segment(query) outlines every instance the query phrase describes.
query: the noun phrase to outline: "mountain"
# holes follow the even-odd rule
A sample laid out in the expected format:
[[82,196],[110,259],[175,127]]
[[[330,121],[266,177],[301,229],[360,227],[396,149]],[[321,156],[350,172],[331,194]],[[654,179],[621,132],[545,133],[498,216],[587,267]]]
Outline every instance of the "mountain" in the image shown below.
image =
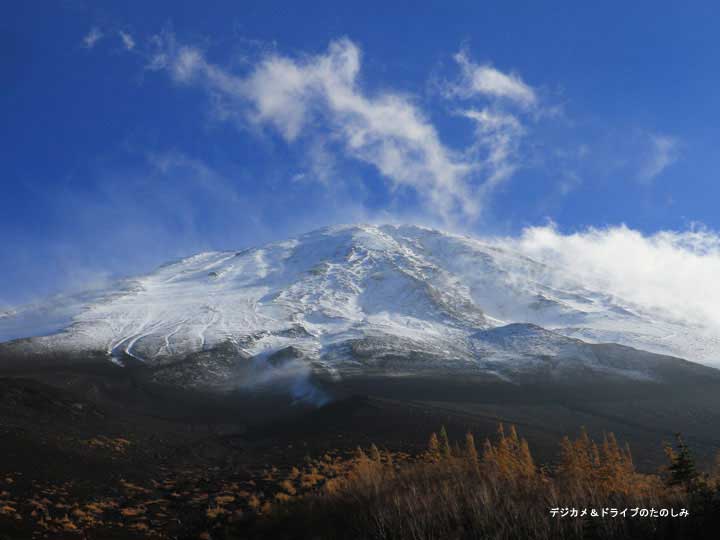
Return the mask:
[[500,242],[479,240],[415,226],[360,226],[329,227],[284,241],[242,251],[201,253],[163,266],[149,274],[121,281],[109,288],[70,296],[58,296],[44,303],[16,308],[0,315],[0,367],[28,366],[35,362],[67,362],[69,358],[143,369],[154,382],[193,387],[249,387],[268,381],[287,381],[299,395],[313,392],[308,377],[340,380],[357,375],[471,375],[487,381],[563,380],[599,377],[609,380],[668,381],[680,374],[696,377],[714,377],[717,371],[672,357],[702,362],[720,359],[720,341],[688,323],[573,281],[567,269],[555,268],[529,258]]
[[[666,464],[663,444],[681,431],[702,468],[712,463],[720,446],[720,371],[688,360],[711,361],[717,347],[702,329],[572,280],[567,269],[540,263],[513,249],[510,243],[483,241],[418,227],[348,226],[322,229],[285,241],[243,251],[203,253],[163,266],[146,275],[121,281],[103,290],[57,296],[39,304],[0,311],[0,426],[5,514],[0,516],[0,529],[11,538],[30,538],[35,530],[63,538],[94,526],[100,537],[146,537],[147,526],[173,537],[203,537],[227,530],[217,516],[233,516],[230,524],[260,524],[259,537],[268,537],[266,526],[253,513],[259,500],[275,505],[300,483],[317,489],[342,460],[376,444],[399,465],[427,450],[429,433],[442,427],[455,444],[472,432],[477,440],[493,440],[500,424],[517,426],[544,471],[557,461],[562,435],[577,436],[581,426],[596,441],[611,433],[632,448],[633,463],[644,473]],[[41,491],[51,514],[31,503]]]

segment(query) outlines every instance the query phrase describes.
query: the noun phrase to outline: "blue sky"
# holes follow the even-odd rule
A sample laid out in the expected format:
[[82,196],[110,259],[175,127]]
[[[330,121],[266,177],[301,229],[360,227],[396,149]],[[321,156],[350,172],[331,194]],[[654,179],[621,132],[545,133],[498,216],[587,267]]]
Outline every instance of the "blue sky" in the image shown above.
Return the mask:
[[720,153],[713,147],[720,138],[719,46],[716,25],[720,11],[715,3],[615,2],[398,2],[311,2],[20,2],[5,6],[0,21],[2,45],[0,231],[0,305],[32,301],[47,294],[95,285],[115,276],[147,271],[164,261],[201,250],[238,248],[282,238],[328,224],[360,221],[414,222],[480,235],[517,236],[551,222],[560,238],[593,229],[617,231],[622,223],[652,245],[666,231],[677,231],[677,244],[687,245],[692,231],[705,230],[700,251],[717,248]]

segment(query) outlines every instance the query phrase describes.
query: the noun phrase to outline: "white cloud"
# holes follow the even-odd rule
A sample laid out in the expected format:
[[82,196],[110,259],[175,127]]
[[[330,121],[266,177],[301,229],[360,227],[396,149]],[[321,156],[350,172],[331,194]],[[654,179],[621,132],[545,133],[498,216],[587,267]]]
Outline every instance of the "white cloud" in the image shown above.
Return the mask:
[[89,49],[92,49],[95,45],[104,35],[98,27],[94,27],[84,36],[83,40],[84,46]]
[[568,275],[588,288],[602,290],[642,306],[660,310],[680,320],[686,320],[708,328],[716,334],[720,330],[720,237],[717,233],[701,228],[683,232],[663,231],[650,235],[622,226],[599,229],[591,229],[573,234],[562,234],[552,226],[527,228],[520,238],[511,242],[527,255],[565,270]]
[[125,49],[129,51],[135,49],[135,41],[131,34],[123,31],[119,31],[118,34],[122,42]]
[[462,111],[462,115],[476,123],[476,141],[472,148],[487,170],[486,181],[483,185],[481,191],[486,193],[511,176],[515,171],[519,162],[518,154],[520,142],[525,133],[525,129],[517,117],[511,114],[485,108],[481,110],[471,109]]
[[638,177],[642,182],[649,182],[659,175],[668,167],[678,160],[679,155],[678,152],[678,140],[670,136],[653,134],[649,136],[649,148],[644,157]]
[[539,101],[533,88],[528,85],[516,74],[506,74],[489,65],[479,65],[472,62],[465,52],[459,52],[453,57],[462,70],[462,77],[459,83],[449,85],[448,92],[452,95],[463,97],[470,97],[477,95],[488,97],[505,99],[528,108],[535,106]]
[[482,166],[485,176],[485,181],[478,190],[480,198],[484,201],[492,190],[509,178],[523,165],[523,157],[520,152],[522,142],[527,133],[524,123],[528,118],[528,112],[540,113],[539,100],[534,90],[517,75],[504,73],[488,65],[478,65],[471,61],[466,52],[462,51],[453,56],[461,69],[461,75],[458,81],[444,83],[444,96],[449,99],[472,99],[475,103],[479,99],[485,104],[481,107],[471,107],[458,112],[475,123],[475,142],[468,151]]
[[[196,47],[179,44],[171,32],[152,37],[154,51],[147,63],[147,69],[166,71],[177,83],[204,87],[219,119],[235,122],[243,128],[272,129],[288,143],[306,149],[303,168],[294,178],[321,182],[328,186],[336,172],[342,170],[340,158],[351,158],[373,165],[388,182],[393,193],[400,187],[408,188],[420,195],[428,212],[443,218],[447,225],[465,218],[474,220],[481,214],[493,189],[510,178],[524,164],[523,143],[527,133],[525,122],[534,122],[543,110],[535,91],[517,76],[472,63],[464,52],[455,56],[464,68],[460,82],[446,86],[446,97],[454,99],[449,111],[474,122],[474,137],[463,146],[451,147],[444,142],[436,126],[422,110],[419,98],[387,90],[371,93],[361,85],[361,52],[358,46],[347,38],[332,41],[327,50],[319,54],[292,57],[266,50],[254,63],[246,58],[239,71],[209,61],[204,51]],[[463,101],[460,109],[456,98],[482,97],[485,103]]]
[[390,92],[369,95],[360,88],[357,80],[361,63],[360,48],[345,38],[331,43],[326,53],[297,60],[274,54],[265,57],[245,76],[239,76],[208,62],[200,50],[190,47],[178,47],[173,39],[165,37],[164,44],[149,62],[150,69],[167,69],[178,82],[204,85],[215,97],[223,100],[220,107],[225,117],[234,116],[242,121],[261,126],[272,126],[290,143],[309,133],[316,142],[320,132],[325,139],[324,150],[332,145],[339,146],[346,155],[372,165],[395,186],[406,186],[414,189],[427,199],[434,211],[448,218],[459,212],[467,216],[476,216],[481,209],[470,185],[480,166],[467,158],[466,154],[454,151],[443,144],[435,128],[410,97]]

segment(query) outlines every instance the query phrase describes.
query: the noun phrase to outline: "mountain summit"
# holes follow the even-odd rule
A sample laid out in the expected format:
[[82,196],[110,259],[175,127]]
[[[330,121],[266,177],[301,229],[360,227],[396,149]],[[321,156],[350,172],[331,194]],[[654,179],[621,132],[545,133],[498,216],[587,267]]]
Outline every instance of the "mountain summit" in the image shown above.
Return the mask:
[[60,296],[44,304],[23,307],[0,314],[0,353],[29,358],[51,352],[73,355],[91,354],[120,365],[140,365],[152,368],[155,378],[164,382],[212,386],[235,380],[262,377],[265,369],[278,373],[313,371],[340,378],[355,373],[475,373],[510,381],[541,374],[555,378],[581,372],[647,380],[658,378],[657,357],[631,348],[698,361],[720,358],[720,345],[682,322],[572,281],[565,270],[537,262],[504,245],[415,226],[361,225],[324,228],[289,240],[240,251],[202,253],[162,266],[150,274],[121,281],[109,289],[72,296]]

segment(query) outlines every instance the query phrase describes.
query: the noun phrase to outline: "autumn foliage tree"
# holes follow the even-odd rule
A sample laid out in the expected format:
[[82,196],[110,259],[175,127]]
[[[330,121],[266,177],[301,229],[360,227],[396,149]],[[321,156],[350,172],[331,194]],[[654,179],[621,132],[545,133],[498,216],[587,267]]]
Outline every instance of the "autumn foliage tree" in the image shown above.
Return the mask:
[[495,470],[503,476],[516,479],[531,478],[537,474],[537,470],[526,440],[519,437],[514,426],[510,427],[509,434],[505,433],[504,427],[501,423],[498,428],[498,441],[494,446],[489,439],[485,441],[482,461],[488,467]]
[[434,431],[430,436],[429,440],[428,445],[427,455],[429,459],[435,461],[439,460],[441,456],[440,447],[440,443],[437,435]]
[[559,481],[566,486],[585,493],[591,491],[603,494],[616,493],[628,494],[642,488],[642,477],[636,473],[629,447],[621,448],[613,433],[605,434],[599,447],[589,436],[584,427],[575,441],[571,441],[567,436],[561,440],[560,449],[560,459],[556,473]]
[[439,438],[439,448],[441,457],[446,459],[451,457],[452,453],[449,438],[445,426],[441,426]]
[[[520,437],[515,428],[499,425],[496,438],[486,440],[480,457],[472,433],[467,431],[463,445],[452,444],[444,427],[429,437],[427,452],[414,456],[401,452],[381,451],[374,444],[365,450],[359,448],[341,473],[311,486],[312,492],[297,499],[295,504],[278,503],[276,518],[288,518],[285,535],[271,535],[264,529],[259,536],[237,538],[414,538],[420,540],[435,538],[522,538],[580,540],[591,538],[654,540],[658,538],[677,540],[715,538],[720,526],[720,491],[713,475],[698,476],[692,456],[681,439],[668,451],[670,466],[666,468],[666,483],[657,475],[636,473],[629,449],[620,445],[613,433],[607,433],[596,443],[583,428],[575,440],[567,437],[561,441],[559,458],[555,467],[536,467],[526,440]],[[580,516],[560,520],[548,513],[548,509],[570,507],[581,508],[689,508],[691,518],[682,520],[642,519],[620,516],[615,519],[600,519]],[[698,482],[692,490],[679,488],[694,479]],[[289,499],[292,490],[283,486],[284,499]],[[308,531],[308,536],[298,536],[298,530]]]
[[476,446],[474,437],[472,433],[468,431],[465,438],[465,455],[470,463],[474,466],[477,466],[479,462],[479,458]]
[[380,452],[377,446],[373,443],[370,448],[370,459],[375,462],[380,462],[382,458],[381,457]]

